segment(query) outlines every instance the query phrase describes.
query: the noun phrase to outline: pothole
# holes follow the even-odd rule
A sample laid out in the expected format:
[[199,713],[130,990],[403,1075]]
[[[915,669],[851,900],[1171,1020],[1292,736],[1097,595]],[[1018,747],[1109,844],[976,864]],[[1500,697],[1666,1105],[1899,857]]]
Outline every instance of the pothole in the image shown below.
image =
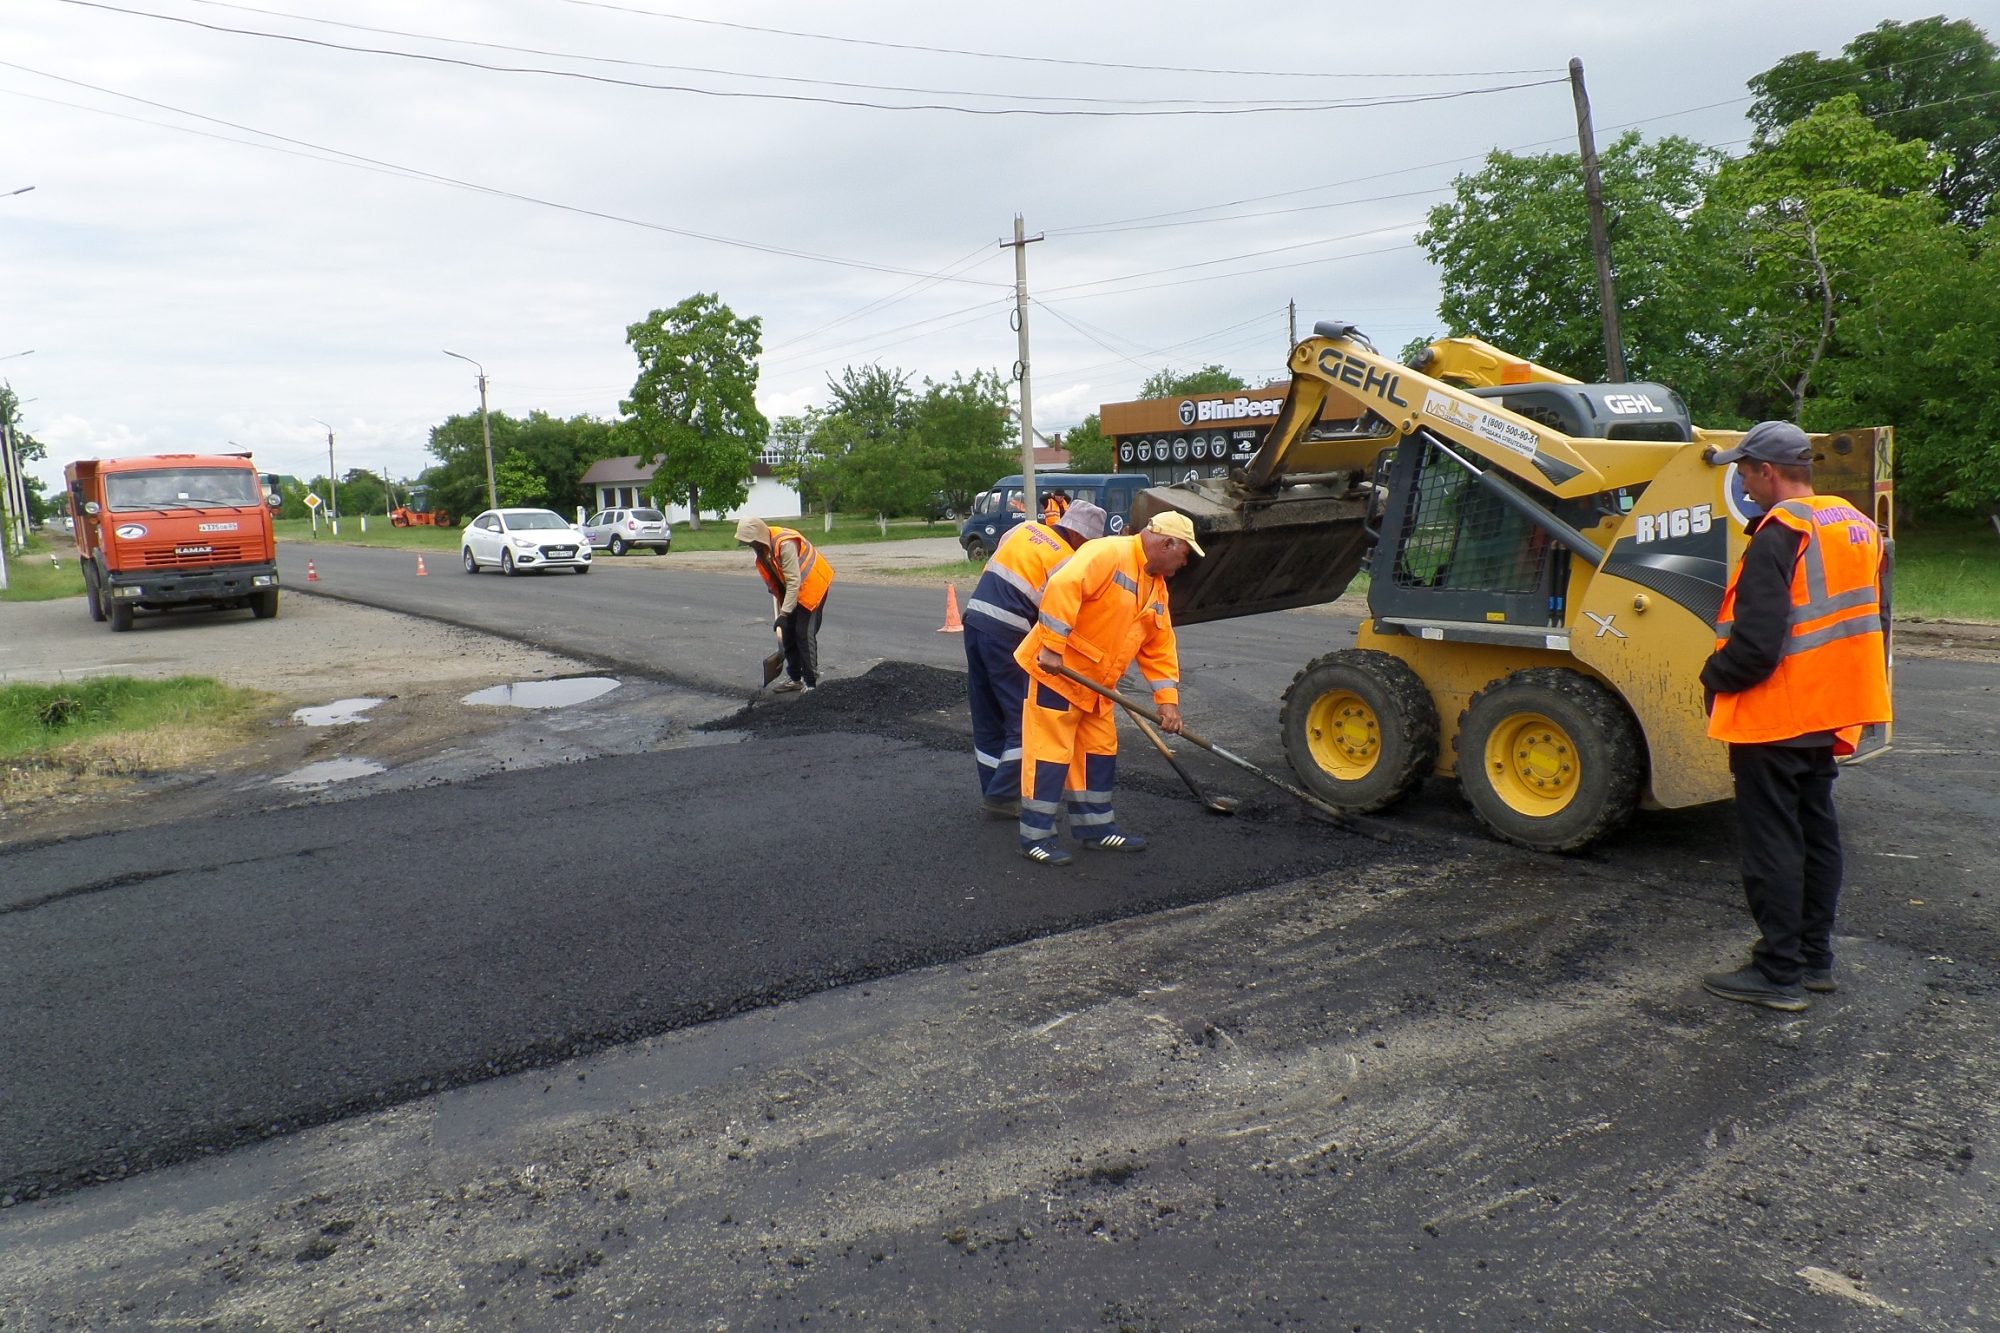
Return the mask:
[[328,786],[335,783],[386,772],[386,765],[364,758],[339,758],[314,763],[272,779],[274,785],[299,790]]
[[571,706],[600,697],[619,687],[617,679],[598,677],[574,677],[548,680],[513,682],[480,690],[462,697],[463,704],[534,709],[552,709]]
[[384,702],[382,698],[363,697],[338,700],[325,705],[299,708],[292,713],[291,719],[294,724],[316,727],[323,727],[358,724],[370,720],[363,715],[370,709]]

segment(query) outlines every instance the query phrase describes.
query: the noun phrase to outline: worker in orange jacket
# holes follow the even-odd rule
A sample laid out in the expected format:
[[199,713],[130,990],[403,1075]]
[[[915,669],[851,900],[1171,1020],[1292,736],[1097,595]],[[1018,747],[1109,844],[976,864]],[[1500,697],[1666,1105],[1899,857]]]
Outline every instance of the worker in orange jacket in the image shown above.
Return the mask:
[[1014,820],[1019,816],[1021,729],[1029,679],[1014,655],[1037,621],[1045,582],[1086,542],[1104,536],[1107,516],[1102,508],[1085,500],[1070,506],[1057,523],[1026,522],[1016,526],[1001,540],[964,608],[963,625],[974,749],[984,810],[990,817]]
[[1043,507],[1042,523],[1052,527],[1058,524],[1071,505],[1071,499],[1064,490],[1056,489],[1046,497]]
[[774,626],[782,640],[787,679],[775,687],[773,693],[801,692],[815,688],[819,682],[817,635],[834,572],[830,563],[801,533],[789,528],[769,526],[762,518],[743,518],[736,527],[736,541],[754,548],[756,568],[774,599]]
[[1832,794],[1836,756],[1854,753],[1862,726],[1891,721],[1885,628],[1879,590],[1884,553],[1880,533],[1870,518],[1841,499],[1812,492],[1810,439],[1793,423],[1769,420],[1750,429],[1735,448],[1711,455],[1717,465],[1735,464],[1743,489],[1763,513],[1727,586],[1717,622],[1718,641],[1700,676],[1710,701],[1709,735],[1728,743],[1740,827],[1746,900],[1761,933],[1747,965],[1733,972],[1706,974],[1703,988],[1720,997],[1784,1011],[1804,1010],[1807,991],[1834,991],[1832,936],[1842,876],[1842,848]]
[[1117,742],[1113,702],[1054,671],[1060,665],[1112,689],[1136,657],[1166,732],[1180,732],[1178,649],[1170,618],[1166,582],[1193,555],[1202,554],[1187,516],[1171,512],[1158,515],[1137,535],[1106,538],[1086,545],[1051,576],[1043,591],[1038,621],[1015,655],[1030,680],[1022,727],[1021,811],[1018,825],[1021,854],[1039,864],[1066,865],[1073,859],[1056,841],[1056,816],[1066,802],[1072,832],[1085,847],[1135,853],[1147,845],[1143,835],[1120,833],[1112,808]]

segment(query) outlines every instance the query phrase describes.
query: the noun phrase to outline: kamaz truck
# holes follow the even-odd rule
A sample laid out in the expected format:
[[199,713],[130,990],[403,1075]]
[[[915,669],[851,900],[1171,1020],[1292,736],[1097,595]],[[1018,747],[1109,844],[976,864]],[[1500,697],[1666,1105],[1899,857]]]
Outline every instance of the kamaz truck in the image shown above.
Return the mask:
[[89,614],[94,621],[109,621],[114,633],[131,630],[138,610],[158,612],[186,607],[249,608],[259,620],[276,617],[280,602],[272,502],[248,454],[170,454],[73,462],[64,469]]

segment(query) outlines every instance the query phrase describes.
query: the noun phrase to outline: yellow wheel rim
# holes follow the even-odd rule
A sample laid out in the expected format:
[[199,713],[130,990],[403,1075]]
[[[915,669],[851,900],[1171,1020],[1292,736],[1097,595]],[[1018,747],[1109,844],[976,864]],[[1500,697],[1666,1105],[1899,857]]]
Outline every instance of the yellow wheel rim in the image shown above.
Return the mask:
[[1348,782],[1362,780],[1375,769],[1382,755],[1381,725],[1377,714],[1359,695],[1347,690],[1333,690],[1317,698],[1308,711],[1305,728],[1309,751],[1315,763],[1335,779]]
[[1581,772],[1577,746],[1563,727],[1542,714],[1525,712],[1509,715],[1489,734],[1484,749],[1485,768],[1495,793],[1512,810],[1531,817],[1549,817],[1563,810],[1575,799]]

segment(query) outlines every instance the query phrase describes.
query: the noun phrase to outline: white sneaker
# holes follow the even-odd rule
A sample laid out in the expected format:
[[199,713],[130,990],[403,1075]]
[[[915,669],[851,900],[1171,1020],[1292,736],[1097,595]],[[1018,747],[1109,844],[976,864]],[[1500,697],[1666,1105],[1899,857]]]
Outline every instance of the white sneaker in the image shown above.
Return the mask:
[[777,694],[800,692],[808,688],[802,682],[795,680],[787,680],[772,687],[772,693]]

